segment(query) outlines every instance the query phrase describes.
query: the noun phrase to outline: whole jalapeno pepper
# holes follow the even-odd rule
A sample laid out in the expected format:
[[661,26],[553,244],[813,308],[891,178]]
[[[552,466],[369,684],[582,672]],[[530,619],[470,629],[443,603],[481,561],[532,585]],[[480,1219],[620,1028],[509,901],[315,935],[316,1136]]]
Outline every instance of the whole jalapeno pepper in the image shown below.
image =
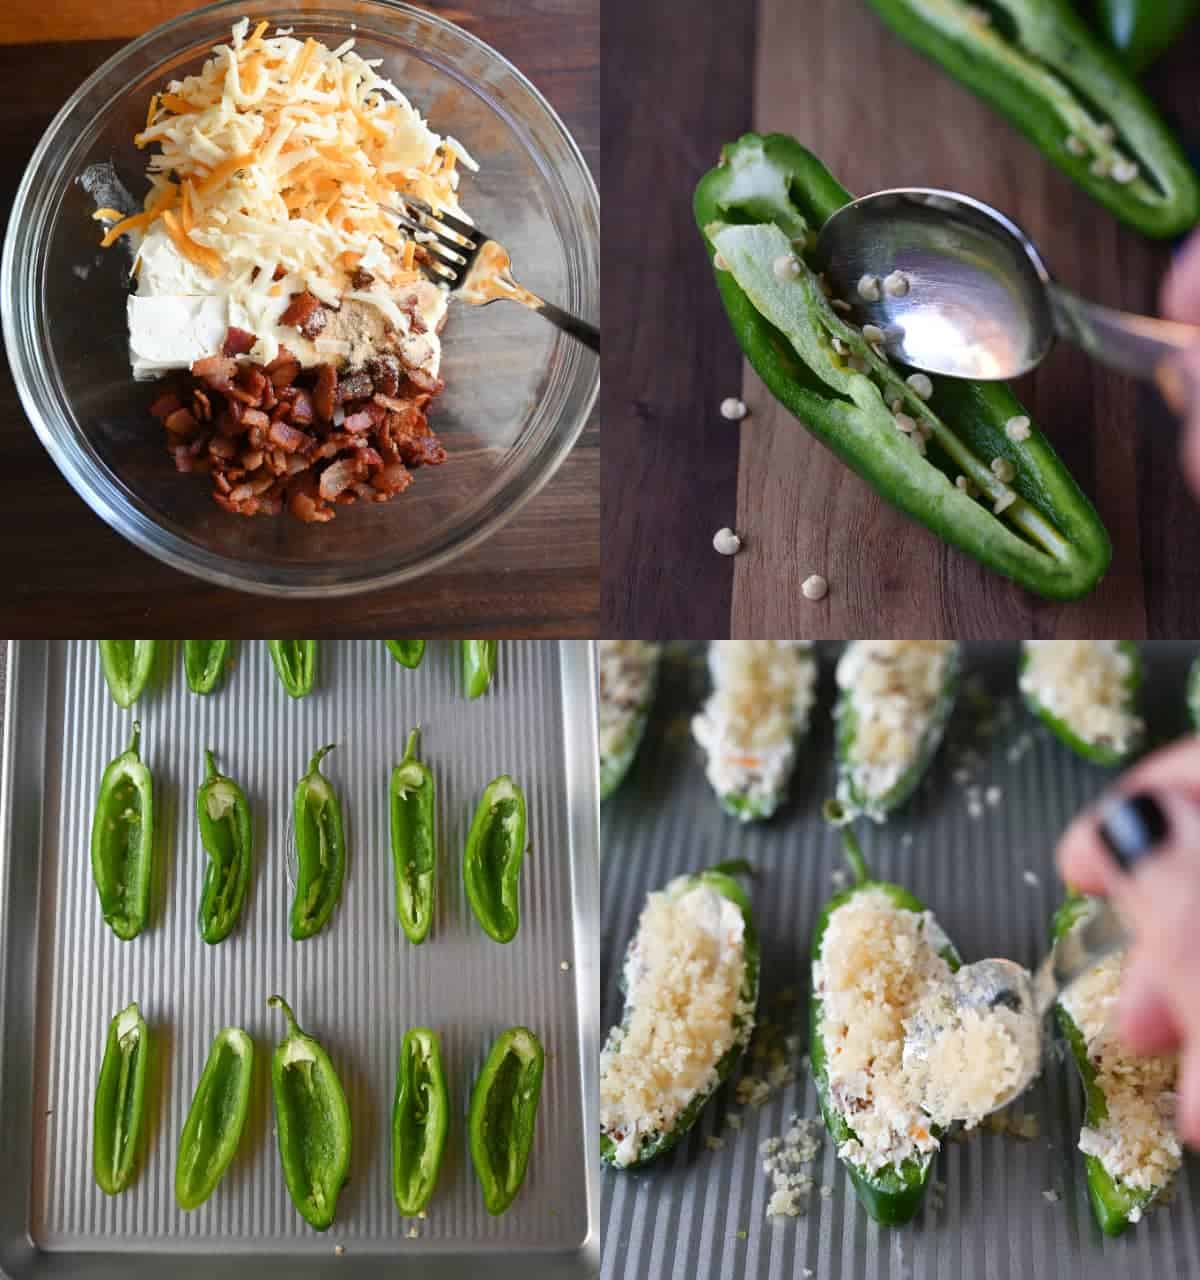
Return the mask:
[[[900,1163],[873,1168],[848,1156],[842,1158],[861,1203],[873,1219],[885,1225],[901,1225],[911,1220],[920,1207],[933,1167],[933,1152],[909,1157]],[[832,897],[818,917],[811,944],[812,972],[819,973],[825,934],[832,915],[860,892],[883,892],[897,908],[924,916],[927,909],[923,903],[902,886],[872,879],[856,840],[850,830],[844,830],[842,838],[856,883]],[[824,1123],[838,1150],[856,1137],[851,1120],[837,1105],[830,1092],[824,1035],[823,1004],[814,983],[810,1000],[810,1054],[812,1075]],[[951,971],[958,970],[961,960],[949,941],[940,951]],[[844,816],[837,805],[827,805],[827,817],[840,824]],[[931,1126],[935,1138],[939,1132]]]
[[[695,218],[714,261],[714,277],[740,346],[774,395],[810,431],[895,507],[987,566],[1046,598],[1071,599],[1087,594],[1103,575],[1112,555],[1108,536],[1096,513],[1040,432],[1033,428],[1022,442],[1009,439],[1007,425],[1026,414],[1005,385],[934,377],[928,403],[830,302],[816,273],[803,256],[806,236],[852,198],[815,156],[788,135],[747,135],[723,149],[721,163],[702,178],[693,197]],[[929,436],[926,453],[898,428],[894,411],[900,409]],[[781,256],[796,261],[799,275],[780,280],[773,265]],[[1001,458],[1012,468],[1012,481],[1001,481],[990,465]]]
[[131,707],[145,689],[152,675],[158,651],[158,641],[152,640],[98,640],[104,677],[114,702],[124,709]]
[[396,662],[411,669],[419,666],[424,654],[426,642],[422,640],[386,640],[385,644],[389,652]]
[[153,783],[150,771],[139,756],[140,722],[135,722],[130,746],[107,766],[102,777],[91,830],[90,851],[92,869],[105,921],[122,941],[134,938],[145,927],[149,913],[154,833]]
[[1068,0],[1006,0],[995,8],[1003,17],[995,21],[981,20],[978,7],[950,0],[869,0],[871,6],[898,37],[915,47],[1000,112],[1070,178],[1117,217],[1147,236],[1168,237],[1187,231],[1200,217],[1200,182],[1166,123],[1111,49],[1092,32]]
[[287,1022],[286,1034],[274,1051],[271,1070],[280,1158],[289,1194],[300,1215],[317,1230],[327,1230],[334,1218],[338,1196],[347,1178],[351,1151],[351,1122],[345,1093],[329,1055],[317,1041],[299,1028],[289,1005],[278,994],[268,998],[268,1006],[282,1010]]
[[416,1216],[423,1211],[433,1194],[444,1150],[449,1120],[449,1101],[437,1034],[426,1028],[413,1028],[406,1033],[402,1043],[392,1117],[392,1174],[394,1199],[403,1216]]
[[1098,0],[1096,17],[1099,28],[1118,52],[1123,62],[1136,73],[1142,71],[1170,47],[1181,32],[1200,11],[1198,0]]
[[115,1195],[126,1189],[133,1179],[144,1110],[146,1073],[150,1048],[148,1027],[135,1001],[117,1014],[110,1023],[95,1097],[93,1119],[93,1169],[95,1181],[106,1194]]
[[497,653],[497,640],[461,641],[465,687],[469,698],[473,700],[479,698],[489,687],[494,676]]
[[523,1182],[532,1145],[544,1066],[544,1050],[534,1032],[519,1025],[502,1033],[494,1043],[472,1091],[468,1120],[469,1141],[472,1160],[482,1189],[487,1212],[499,1216],[511,1205]]
[[211,693],[220,683],[224,675],[232,643],[230,640],[184,640],[184,661],[186,678],[190,689],[195,693],[203,695]]
[[290,918],[291,937],[296,940],[311,938],[323,928],[340,900],[345,872],[346,850],[340,802],[331,783],[320,771],[320,760],[337,745],[331,744],[316,750],[305,774],[296,785],[293,804],[293,821],[298,877]]
[[471,907],[482,928],[496,941],[506,943],[512,940],[519,927],[519,877],[526,844],[526,805],[523,790],[509,775],[502,775],[487,785],[479,801],[466,841],[464,860],[464,882]]
[[206,750],[207,773],[197,793],[197,815],[201,837],[208,859],[199,912],[200,931],[206,943],[215,944],[228,936],[238,919],[245,900],[253,856],[253,832],[248,800],[236,781],[217,772],[212,750]]
[[399,921],[410,941],[419,945],[427,936],[432,923],[435,889],[436,857],[435,822],[435,782],[430,768],[416,757],[420,729],[414,728],[409,735],[405,756],[392,770],[390,781],[390,826],[396,890],[396,908]]
[[235,1154],[243,1132],[248,1109],[254,1052],[253,1040],[245,1031],[236,1027],[225,1027],[215,1038],[191,1104],[179,1144],[175,1180],[176,1199],[181,1208],[193,1211],[209,1198]]
[[267,640],[268,649],[279,680],[290,697],[297,699],[308,695],[314,687],[317,658],[317,640]]

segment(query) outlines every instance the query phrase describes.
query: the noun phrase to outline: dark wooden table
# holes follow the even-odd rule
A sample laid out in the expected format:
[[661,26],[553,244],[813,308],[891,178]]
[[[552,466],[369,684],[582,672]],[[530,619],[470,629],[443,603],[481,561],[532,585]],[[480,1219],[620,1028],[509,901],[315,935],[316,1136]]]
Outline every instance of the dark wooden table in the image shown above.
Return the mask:
[[[600,475],[598,414],[554,479],[499,533],[446,568],[398,590],[357,596],[334,606],[262,599],[210,586],[158,563],[115,534],[76,496],[44,451],[22,411],[6,362],[0,369],[0,437],[8,480],[0,510],[0,545],[6,553],[0,630],[10,636],[228,633],[248,637],[300,630],[307,633],[587,636],[599,631],[600,516],[598,498]],[[119,5],[96,5],[90,0],[7,0],[0,10],[0,183],[5,222],[26,162],[50,119],[77,85],[128,37],[196,5],[176,0],[135,0]],[[483,38],[523,70],[562,115],[595,172],[599,157],[600,0],[474,0],[469,8],[433,3],[426,5]]]
[[[670,0],[605,0],[607,136],[622,140],[604,151],[606,269],[603,322],[609,342],[604,397],[609,435],[603,487],[606,568],[603,604],[606,633],[647,637],[1042,636],[1180,637],[1200,631],[1200,503],[1186,491],[1176,464],[1176,428],[1153,393],[1092,364],[1065,344],[1016,389],[1101,513],[1116,546],[1111,572],[1087,600],[1066,605],[1045,603],[983,569],[886,505],[776,403],[744,364],[722,311],[691,216],[690,192],[726,142],[748,128],[788,131],[813,148],[852,192],[898,185],[949,186],[1004,208],[1031,233],[1062,282],[1106,304],[1151,312],[1169,251],[1122,227],[973,95],[891,36],[861,0],[773,0],[685,7]],[[1184,137],[1200,146],[1200,99],[1195,90],[1200,28],[1155,68],[1151,93]],[[733,559],[714,553],[711,535],[725,524],[739,529],[745,546]],[[831,592],[820,604],[804,600],[799,585],[813,571],[827,576]],[[741,394],[752,411],[740,427],[720,418],[720,401]]]

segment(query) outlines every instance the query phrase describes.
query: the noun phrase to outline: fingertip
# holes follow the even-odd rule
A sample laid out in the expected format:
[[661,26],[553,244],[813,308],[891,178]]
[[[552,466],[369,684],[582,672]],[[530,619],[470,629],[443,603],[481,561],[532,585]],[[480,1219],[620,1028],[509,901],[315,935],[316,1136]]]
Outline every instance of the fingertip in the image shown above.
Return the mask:
[[1122,982],[1117,1011],[1117,1030],[1120,1038],[1132,1052],[1142,1055],[1161,1054],[1177,1048],[1181,1042],[1181,1033],[1168,1001],[1162,993],[1144,956],[1135,952],[1127,965]]
[[1069,887],[1079,892],[1092,895],[1104,895],[1113,869],[1111,857],[1103,846],[1097,834],[1095,818],[1089,813],[1076,819],[1061,839],[1056,854],[1056,862],[1060,876]]
[[1160,293],[1160,309],[1166,318],[1183,322],[1195,322],[1200,314],[1200,235],[1193,235],[1173,262],[1164,279]]

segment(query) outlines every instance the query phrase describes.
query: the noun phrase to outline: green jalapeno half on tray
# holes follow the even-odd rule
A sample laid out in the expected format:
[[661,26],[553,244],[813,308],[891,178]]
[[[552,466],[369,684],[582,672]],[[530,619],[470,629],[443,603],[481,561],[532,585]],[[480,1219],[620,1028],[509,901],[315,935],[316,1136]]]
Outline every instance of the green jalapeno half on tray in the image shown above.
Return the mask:
[[[1163,1185],[1139,1187],[1110,1173],[1097,1154],[1085,1154],[1085,1166],[1089,1197],[1096,1221],[1105,1235],[1118,1235],[1141,1218],[1146,1207],[1166,1189]],[[1061,995],[1055,1006],[1055,1017],[1060,1030],[1068,1045],[1084,1091],[1085,1099],[1084,1128],[1099,1131],[1109,1118],[1107,1100],[1099,1078],[1096,1064],[1089,1055],[1084,1033],[1066,1007],[1072,1001],[1069,989]],[[1054,914],[1051,938],[1055,943],[1086,917],[1091,909],[1092,899],[1072,892]]]
[[[899,1162],[873,1168],[839,1152],[847,1142],[858,1142],[851,1120],[835,1103],[830,1087],[823,1005],[818,989],[826,934],[834,914],[863,893],[880,893],[897,909],[925,917],[927,907],[903,886],[872,879],[853,834],[847,828],[842,837],[856,883],[834,896],[820,913],[812,938],[811,955],[814,979],[810,1001],[810,1057],[812,1074],[824,1122],[847,1169],[859,1199],[871,1217],[884,1225],[901,1225],[911,1220],[919,1208],[933,1168],[934,1150],[919,1151]],[[962,963],[951,942],[940,935],[938,952],[953,972]],[[836,805],[829,804],[826,811],[831,821],[840,822],[842,817]],[[935,1139],[940,1133],[931,1123],[928,1128]]]
[[1144,737],[1144,723],[1138,715],[1138,700],[1143,677],[1142,663],[1137,645],[1127,641],[1025,641],[1021,652],[1020,689],[1029,710],[1072,750],[1093,763],[1110,766],[1124,762],[1138,750]]
[[392,1178],[394,1199],[401,1215],[416,1216],[424,1210],[434,1192],[445,1145],[449,1120],[449,1100],[437,1033],[421,1027],[410,1029],[403,1038],[398,1069],[392,1117]]
[[957,0],[868,0],[871,6],[899,38],[907,41],[999,111],[1069,177],[1118,218],[1148,236],[1167,237],[1185,232],[1200,219],[1200,182],[1170,130],[1113,51],[1087,25],[1067,0],[1004,0],[981,13],[980,6]]
[[600,797],[603,801],[615,791],[629,770],[645,730],[657,684],[661,648],[659,644],[635,640],[599,640],[597,644],[599,667],[599,719]]
[[509,775],[502,775],[488,784],[481,796],[467,836],[464,857],[464,883],[472,910],[483,929],[497,942],[507,943],[516,935],[519,925],[519,882],[526,841],[526,803],[522,788]]
[[231,932],[242,911],[250,876],[253,853],[253,830],[248,801],[241,787],[232,779],[217,771],[212,751],[206,750],[207,773],[197,792],[197,815],[201,839],[208,859],[200,903],[199,924],[203,939],[210,944],[220,942]]
[[268,650],[279,680],[289,696],[296,699],[306,696],[312,691],[315,682],[317,659],[317,640],[267,640]]
[[[740,346],[772,393],[803,425],[893,505],[975,559],[1043,597],[1069,599],[1087,594],[1104,574],[1112,554],[1108,536],[1094,510],[1039,431],[1030,426],[1027,438],[1011,439],[1005,427],[1016,419],[1029,426],[1021,405],[1004,385],[933,377],[928,402],[833,306],[803,255],[806,237],[852,197],[810,152],[788,135],[748,135],[724,148],[720,164],[701,179],[694,197],[694,214],[714,263],[716,283]],[[779,258],[795,259],[797,276],[780,279],[774,270]]]
[[334,1220],[338,1196],[347,1179],[351,1149],[351,1121],[345,1093],[330,1057],[318,1041],[301,1030],[286,1000],[275,994],[266,1001],[270,1007],[281,1010],[287,1022],[285,1037],[273,1052],[271,1071],[280,1159],[290,1197],[303,1218],[317,1230],[326,1230]]
[[248,1111],[254,1054],[253,1040],[245,1031],[236,1027],[225,1027],[215,1037],[193,1098],[180,1140],[176,1165],[175,1188],[177,1202],[184,1210],[194,1210],[209,1198],[234,1157],[242,1135]]
[[[669,1151],[686,1136],[713,1095],[730,1076],[751,1038],[759,989],[760,951],[748,897],[733,875],[750,872],[748,864],[738,860],[671,880],[664,890],[650,894],[628,947],[619,985],[626,999],[621,1022],[610,1030],[600,1060],[600,1153],[603,1162],[623,1170],[643,1166]],[[701,1036],[708,1056],[689,1053],[682,1071],[677,1065],[681,1040],[691,1047]],[[705,977],[698,991],[692,977],[691,959],[703,952]],[[724,1032],[714,1039],[710,1029],[724,1010]],[[681,1026],[678,1011],[683,1009],[685,1025]],[[720,933],[720,948],[712,941]]]
[[135,722],[129,748],[109,763],[102,776],[91,829],[90,850],[92,870],[105,922],[122,941],[135,938],[148,923],[155,830],[152,774],[139,755],[141,722]]
[[[940,744],[955,702],[960,664],[959,647],[955,642],[923,641],[850,641],[837,666],[839,693],[835,708],[838,799],[846,815],[863,814],[880,823],[905,802],[921,782]],[[880,727],[902,713],[902,725],[890,724],[885,735]]]
[[157,656],[159,642],[155,640],[99,640],[98,644],[104,678],[114,702],[119,706],[126,709],[133,705],[146,688],[152,676]]
[[386,640],[385,644],[393,659],[399,664],[411,669],[416,668],[420,665],[424,655],[426,640]]
[[461,649],[465,687],[468,697],[473,700],[478,698],[486,692],[494,677],[496,663],[498,642],[493,640],[461,641]]
[[409,735],[404,759],[392,769],[389,788],[391,844],[394,868],[397,917],[405,933],[414,944],[420,944],[428,935],[433,915],[436,867],[435,812],[435,784],[431,769],[416,757],[420,730],[414,728]]
[[1171,46],[1182,31],[1200,12],[1200,0],[1096,0],[1096,22],[1101,32],[1118,52],[1123,63],[1136,72],[1140,72]]
[[345,873],[346,855],[344,828],[340,802],[333,786],[320,770],[320,760],[337,745],[331,744],[317,750],[310,761],[308,769],[296,785],[293,802],[293,832],[298,873],[290,920],[291,938],[300,940],[312,937],[323,928],[340,900]]
[[468,1121],[469,1147],[488,1213],[496,1216],[504,1212],[511,1204],[523,1183],[532,1146],[544,1067],[544,1049],[534,1032],[521,1026],[508,1029],[496,1039],[471,1093]]
[[135,1001],[118,1013],[110,1023],[95,1097],[93,1121],[93,1168],[95,1181],[106,1194],[115,1195],[126,1189],[133,1179],[145,1106],[145,1086],[150,1045],[147,1025]]
[[196,694],[207,695],[216,689],[224,677],[232,645],[231,640],[185,640],[183,645],[185,673],[189,688]]
[[1193,727],[1200,733],[1200,655],[1193,662],[1189,676],[1187,697],[1189,711]]

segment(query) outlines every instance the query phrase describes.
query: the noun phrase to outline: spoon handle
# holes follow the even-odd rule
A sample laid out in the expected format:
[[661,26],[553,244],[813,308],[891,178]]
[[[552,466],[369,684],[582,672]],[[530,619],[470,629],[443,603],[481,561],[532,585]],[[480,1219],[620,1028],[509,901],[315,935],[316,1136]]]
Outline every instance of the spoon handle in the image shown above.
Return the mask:
[[1087,301],[1051,282],[1048,287],[1057,333],[1102,363],[1137,378],[1157,381],[1172,407],[1178,410],[1173,391],[1178,379],[1172,364],[1173,356],[1200,342],[1200,327],[1125,312]]
[[1044,1014],[1053,1003],[1059,993],[1110,953],[1127,945],[1128,936],[1115,912],[1107,902],[1099,901],[1084,921],[1077,927],[1069,930],[1059,939],[1034,976],[1034,999],[1039,1015]]

